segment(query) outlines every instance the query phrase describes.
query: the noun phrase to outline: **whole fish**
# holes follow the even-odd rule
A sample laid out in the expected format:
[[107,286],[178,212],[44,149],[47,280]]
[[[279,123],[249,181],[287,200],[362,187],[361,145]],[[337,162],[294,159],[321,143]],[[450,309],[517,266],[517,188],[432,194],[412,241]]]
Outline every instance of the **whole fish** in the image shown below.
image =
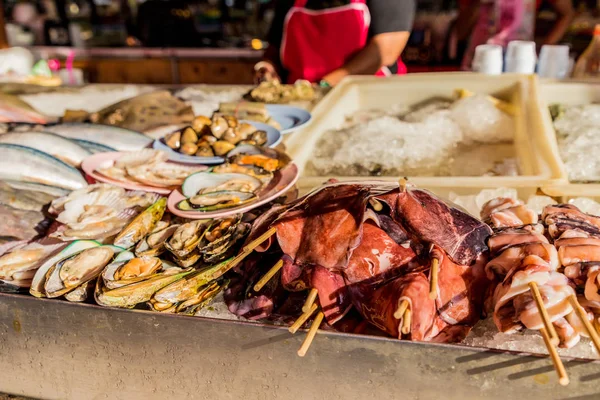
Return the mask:
[[81,139],[73,139],[76,143],[90,152],[94,154],[104,152],[112,152],[117,151],[115,148],[108,146],[95,142],[90,141]]
[[10,144],[0,143],[0,180],[12,180],[37,183],[73,190],[85,187],[87,183],[79,171],[73,167],[44,152],[28,147]]
[[93,154],[80,145],[68,139],[50,132],[13,132],[0,135],[0,143],[6,143],[30,147],[49,154],[74,167],[79,167],[83,159]]
[[76,139],[90,141],[122,151],[135,151],[148,146],[153,140],[143,134],[130,130],[113,126],[84,123],[65,123],[46,127],[45,130],[70,139]]
[[4,183],[15,189],[24,190],[33,192],[42,193],[50,196],[54,198],[65,196],[70,192],[70,190],[38,183],[27,182],[11,180],[3,180],[3,184]]

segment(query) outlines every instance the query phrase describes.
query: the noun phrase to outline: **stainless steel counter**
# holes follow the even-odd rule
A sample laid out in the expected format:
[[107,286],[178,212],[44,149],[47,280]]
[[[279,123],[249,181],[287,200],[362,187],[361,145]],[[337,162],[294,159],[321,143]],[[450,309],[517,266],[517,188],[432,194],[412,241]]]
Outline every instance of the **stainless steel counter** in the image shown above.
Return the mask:
[[497,399],[600,399],[600,362],[565,360],[572,383],[567,387],[559,387],[550,359],[533,356],[496,352],[453,345],[440,345],[406,342],[391,339],[333,333],[319,333],[305,358],[295,355],[305,335],[291,336],[286,329],[249,323],[157,314],[143,311],[118,310],[18,295],[0,294],[0,392],[50,399],[309,399],[466,399],[476,398]]

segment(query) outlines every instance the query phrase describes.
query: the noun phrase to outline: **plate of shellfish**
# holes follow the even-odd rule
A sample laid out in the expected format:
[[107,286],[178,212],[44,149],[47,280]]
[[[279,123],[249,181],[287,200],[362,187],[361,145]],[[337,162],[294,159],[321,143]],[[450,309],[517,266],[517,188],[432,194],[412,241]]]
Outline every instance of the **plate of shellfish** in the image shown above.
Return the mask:
[[252,121],[239,120],[232,116],[215,113],[212,117],[198,116],[193,120],[191,125],[180,129],[154,141],[153,148],[167,153],[171,161],[190,164],[222,164],[230,152],[240,146],[252,146],[268,148],[277,146],[282,140],[282,133],[274,127],[268,124]]
[[168,199],[168,208],[174,214],[181,217],[192,219],[221,218],[238,213],[244,213],[269,202],[286,193],[297,182],[299,171],[296,165],[292,163],[288,156],[278,150],[249,146],[240,146],[231,152],[226,163],[214,167],[210,170],[196,173],[186,178],[180,189],[173,191]]
[[207,170],[208,166],[183,164],[169,161],[169,155],[165,152],[152,149],[144,149],[134,152],[112,152],[98,153],[86,158],[80,166],[86,174],[97,181],[112,184],[130,190],[139,190],[168,195],[173,190],[181,186],[187,177],[196,173]]

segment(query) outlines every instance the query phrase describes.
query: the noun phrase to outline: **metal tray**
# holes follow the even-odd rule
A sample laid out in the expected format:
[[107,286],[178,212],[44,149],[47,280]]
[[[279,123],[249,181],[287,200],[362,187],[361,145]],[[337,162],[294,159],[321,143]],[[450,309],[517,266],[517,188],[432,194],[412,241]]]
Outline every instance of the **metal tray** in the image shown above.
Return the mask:
[[452,345],[409,342],[377,337],[320,331],[305,358],[295,355],[305,335],[291,336],[285,328],[253,323],[159,314],[145,311],[122,310],[2,293],[0,297],[0,392],[49,399],[292,399],[470,399],[474,398],[503,399],[527,396],[548,399],[600,399],[600,361],[564,359],[572,383],[566,387],[559,386],[550,359],[539,356]]

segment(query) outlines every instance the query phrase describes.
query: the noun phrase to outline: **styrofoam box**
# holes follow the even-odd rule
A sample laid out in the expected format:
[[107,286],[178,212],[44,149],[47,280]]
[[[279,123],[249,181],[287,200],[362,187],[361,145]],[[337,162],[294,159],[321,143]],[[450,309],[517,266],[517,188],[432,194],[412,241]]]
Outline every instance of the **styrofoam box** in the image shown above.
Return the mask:
[[[316,186],[331,178],[342,180],[373,179],[374,177],[326,176],[304,176],[304,170],[320,138],[329,130],[338,128],[347,116],[360,110],[381,108],[385,109],[395,104],[412,105],[436,97],[452,97],[455,89],[466,89],[477,93],[488,94],[516,105],[514,144],[521,174],[517,177],[500,176],[496,177],[426,177],[410,176],[409,181],[420,186],[453,187],[501,187],[542,186],[565,182],[566,176],[558,163],[558,153],[552,130],[547,132],[547,126],[541,122],[542,112],[537,101],[532,101],[533,90],[537,84],[535,76],[512,74],[490,76],[471,73],[432,73],[430,74],[416,74],[386,78],[364,76],[347,78],[327,95],[315,108],[312,113],[313,121],[308,127],[296,133],[286,141],[287,151],[300,168],[301,174],[299,186],[304,189]],[[376,179],[395,180],[397,176],[375,177]]]
[[[539,104],[539,108],[543,110],[542,119],[542,123],[546,126],[546,130],[552,132],[552,139],[557,148],[557,140],[548,106],[555,103],[571,105],[577,105],[595,103],[600,103],[600,82],[576,82],[548,80],[540,80],[538,85],[534,92]],[[588,184],[580,183],[562,184],[556,181],[556,183],[544,186],[542,190],[549,195],[559,197],[569,198],[572,197],[600,197],[600,184],[592,183]],[[559,168],[565,169],[564,165],[559,155],[558,160]]]

